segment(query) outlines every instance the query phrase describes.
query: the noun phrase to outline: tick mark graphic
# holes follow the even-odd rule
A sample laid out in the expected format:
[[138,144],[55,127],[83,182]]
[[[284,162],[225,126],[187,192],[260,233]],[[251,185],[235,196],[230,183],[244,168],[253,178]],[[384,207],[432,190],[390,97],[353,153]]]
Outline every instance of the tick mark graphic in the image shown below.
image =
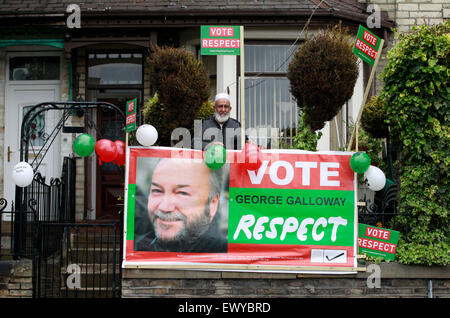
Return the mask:
[[342,253],[340,254],[339,254],[335,256],[330,259],[328,256],[328,254],[326,257],[328,261],[331,261],[345,254],[346,253]]

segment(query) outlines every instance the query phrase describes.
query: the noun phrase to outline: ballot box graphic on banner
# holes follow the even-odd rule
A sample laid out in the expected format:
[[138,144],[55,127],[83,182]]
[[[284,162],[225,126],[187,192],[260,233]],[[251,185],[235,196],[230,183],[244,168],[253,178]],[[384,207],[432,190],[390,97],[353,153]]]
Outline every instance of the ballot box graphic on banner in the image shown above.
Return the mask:
[[356,273],[357,231],[355,188],[356,178],[349,164],[352,152],[310,152],[295,150],[262,150],[262,163],[258,170],[248,170],[241,151],[227,150],[227,163],[220,169],[214,170],[206,168],[202,151],[185,149],[158,147],[151,148],[129,147],[127,154],[128,158],[126,195],[124,267],[254,271],[287,272]]

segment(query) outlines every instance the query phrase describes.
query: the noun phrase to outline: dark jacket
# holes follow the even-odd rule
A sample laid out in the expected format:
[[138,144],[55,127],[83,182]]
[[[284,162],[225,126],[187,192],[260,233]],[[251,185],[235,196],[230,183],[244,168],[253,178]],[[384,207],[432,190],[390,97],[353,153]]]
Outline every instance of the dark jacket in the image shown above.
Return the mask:
[[[217,122],[213,115],[212,117],[202,120],[202,126],[201,145],[203,150],[212,142],[217,141],[223,143],[227,149],[241,150],[241,126],[240,122],[234,119],[230,118],[221,126]],[[196,148],[195,139],[201,136],[194,136],[193,143],[193,147]]]

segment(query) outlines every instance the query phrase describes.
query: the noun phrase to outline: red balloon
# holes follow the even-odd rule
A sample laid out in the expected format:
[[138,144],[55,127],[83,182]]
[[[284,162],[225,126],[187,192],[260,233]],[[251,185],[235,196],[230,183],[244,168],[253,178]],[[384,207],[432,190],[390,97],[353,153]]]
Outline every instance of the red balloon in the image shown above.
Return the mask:
[[116,159],[115,160],[116,164],[120,166],[125,165],[126,160],[125,157],[125,152],[126,146],[124,142],[120,140],[117,140],[113,143],[115,143],[117,150],[118,155]]
[[97,155],[99,159],[99,163],[101,166],[102,162],[112,162],[117,159],[118,153],[117,148],[115,143],[113,141],[106,139],[101,139],[96,142],[95,149]]
[[260,149],[257,145],[251,143],[247,143],[244,148],[245,154],[245,165],[247,170],[258,170],[260,167],[262,163]]

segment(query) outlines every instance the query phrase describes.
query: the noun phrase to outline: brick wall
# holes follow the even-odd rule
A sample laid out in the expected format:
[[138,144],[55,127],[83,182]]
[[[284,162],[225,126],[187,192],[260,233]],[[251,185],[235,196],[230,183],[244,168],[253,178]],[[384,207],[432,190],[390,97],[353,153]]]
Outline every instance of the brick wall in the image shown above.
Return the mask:
[[350,297],[361,298],[390,297],[427,298],[429,290],[428,285],[431,279],[433,288],[433,297],[439,298],[443,297],[450,298],[450,267],[435,267],[431,268],[416,266],[408,266],[392,263],[380,264],[380,288],[369,288],[367,281],[372,272],[360,272],[356,275],[320,276],[272,273],[211,272],[172,270],[124,269],[122,283],[122,297],[127,298],[152,297],[181,297],[185,298],[198,297],[236,298],[241,297],[251,298],[262,297],[296,297],[300,298],[307,297],[327,298],[334,297]]
[[23,260],[21,261],[0,261],[0,298],[28,298],[32,297],[32,262],[29,260]]
[[[75,187],[76,191],[75,206],[76,221],[80,221],[84,220],[85,212],[85,190],[86,186],[85,181],[85,159],[77,157],[76,162],[76,183]],[[78,83],[73,84],[78,87],[78,90],[73,92],[74,95],[72,96],[73,100],[77,100],[80,95],[84,100],[87,100],[86,95],[86,61],[85,50],[86,49],[82,48],[77,51],[77,55],[76,68],[73,72],[79,76]],[[76,116],[72,116],[71,118],[73,126],[84,126],[84,116],[80,117]],[[76,134],[72,134],[72,142],[75,141]]]
[[[379,5],[380,9],[387,12],[390,19],[395,22],[395,28],[400,32],[410,32],[415,24],[419,25],[425,23],[429,25],[438,24],[442,23],[450,17],[450,2],[447,0],[370,0],[371,3]],[[387,41],[387,47],[384,48],[376,73],[377,77],[383,70],[388,61],[386,52],[395,45],[394,33],[390,32]],[[375,95],[379,94],[383,86],[382,80],[378,78],[374,86],[374,93]],[[366,0],[359,0],[359,2],[366,3]]]
[[[379,288],[369,288],[368,283],[373,272],[360,272],[355,275],[315,276],[298,274],[266,273],[255,273],[169,270],[133,269],[124,269],[122,283],[122,298],[162,298],[194,298],[203,297],[226,298],[308,298],[312,297],[319,298],[345,297],[362,298],[426,298],[429,294],[429,283],[432,282],[432,294],[434,298],[450,298],[450,267],[433,267],[409,266],[392,263],[384,263],[379,265],[381,277]],[[0,261],[0,298],[32,297],[32,264],[30,260],[20,261]]]
[[[370,0],[370,3],[377,4],[382,11],[386,11],[390,19],[394,20],[398,31],[405,32],[409,32],[414,24],[421,24],[425,23],[430,24],[440,24],[450,17],[450,2],[447,0]],[[366,0],[358,0],[362,3],[366,3]]]

